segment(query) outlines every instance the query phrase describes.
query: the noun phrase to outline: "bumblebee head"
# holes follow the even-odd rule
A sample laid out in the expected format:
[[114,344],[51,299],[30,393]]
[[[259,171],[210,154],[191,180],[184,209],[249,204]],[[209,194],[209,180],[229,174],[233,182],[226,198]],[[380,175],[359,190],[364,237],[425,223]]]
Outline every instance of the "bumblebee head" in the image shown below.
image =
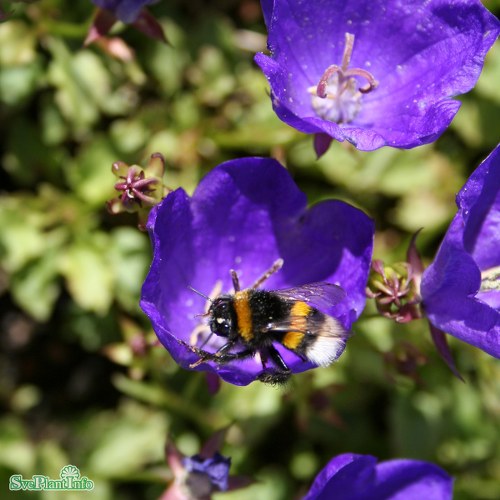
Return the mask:
[[236,320],[232,296],[221,296],[213,301],[210,307],[209,312],[210,317],[209,324],[212,332],[219,336],[226,337],[230,337],[235,331]]

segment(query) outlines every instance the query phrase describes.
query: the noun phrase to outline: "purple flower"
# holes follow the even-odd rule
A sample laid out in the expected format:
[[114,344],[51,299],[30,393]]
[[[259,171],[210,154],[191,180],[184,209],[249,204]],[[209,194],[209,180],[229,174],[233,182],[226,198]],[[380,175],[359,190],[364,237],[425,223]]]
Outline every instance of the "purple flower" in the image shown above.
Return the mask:
[[261,0],[261,4],[264,20],[266,25],[269,26],[271,22],[272,12],[274,1],[275,0]]
[[213,490],[215,488],[220,491],[226,491],[228,488],[229,471],[231,463],[231,459],[223,456],[219,453],[215,453],[212,457],[206,458],[199,455],[195,455],[190,457],[184,457],[182,462],[185,469],[191,476],[191,483],[199,484],[201,482],[209,484]]
[[[363,310],[365,300],[364,290],[369,270],[373,239],[373,223],[363,212],[340,201],[324,201],[308,209],[306,197],[297,187],[287,171],[276,160],[261,158],[246,158],[227,162],[213,169],[201,182],[191,198],[181,189],[174,191],[152,210],[148,223],[154,251],[153,261],[142,291],[141,306],[149,317],[161,342],[181,366],[188,368],[201,359],[187,344],[195,344],[207,351],[214,352],[224,344],[224,339],[207,331],[206,318],[200,317],[206,310],[207,302],[192,289],[214,297],[224,292],[233,293],[233,286],[230,270],[235,269],[243,288],[248,287],[280,258],[285,264],[265,282],[264,289],[277,290],[321,281],[340,285],[345,293],[340,301],[322,311],[335,318],[346,332]],[[267,373],[258,357],[248,357],[223,364],[208,361],[195,368],[217,373],[224,380],[237,385],[246,385]],[[279,344],[274,346],[292,372],[297,373],[316,366]],[[342,352],[345,339],[341,339],[337,357]],[[241,346],[235,346],[233,352],[241,352]]]
[[458,211],[451,223],[434,261],[425,271],[422,278],[421,289],[424,310],[433,326],[483,350],[496,358],[500,358],[500,159],[500,145],[487,158],[476,170],[457,196]]
[[146,6],[157,2],[159,0],[92,0],[93,3],[99,7],[107,10],[113,13],[118,19],[124,23],[129,24],[133,23],[138,18],[141,11]]
[[332,459],[315,479],[311,488],[304,500],[381,500],[452,500],[453,481],[442,469],[433,464],[421,461],[404,459],[391,460],[377,464],[377,458],[368,455],[342,454]]
[[348,141],[361,150],[370,151],[386,145],[403,148],[410,148],[434,141],[448,126],[461,104],[450,97],[469,91],[478,79],[486,54],[500,33],[500,22],[476,0],[432,0],[425,2],[414,0],[402,2],[398,0],[310,0],[263,0],[262,5],[269,33],[268,44],[271,55],[257,54],[255,59],[269,80],[273,107],[279,118],[300,131],[315,135],[315,147],[319,155],[325,152],[331,140]]
[[87,34],[84,44],[88,45],[97,41],[100,41],[102,48],[114,57],[125,60],[129,60],[132,57],[131,52],[127,45],[115,37],[108,39],[106,37],[115,23],[119,20],[126,24],[130,24],[150,38],[168,43],[161,25],[144,6],[158,2],[160,0],[92,0],[93,3],[99,7]]
[[223,456],[219,451],[224,439],[227,429],[216,433],[204,444],[199,453],[193,456],[184,456],[170,439],[165,447],[166,459],[173,476],[173,480],[161,496],[159,500],[211,500],[212,494],[224,491],[231,491],[245,487],[253,483],[253,479],[243,476],[229,476],[231,458]]

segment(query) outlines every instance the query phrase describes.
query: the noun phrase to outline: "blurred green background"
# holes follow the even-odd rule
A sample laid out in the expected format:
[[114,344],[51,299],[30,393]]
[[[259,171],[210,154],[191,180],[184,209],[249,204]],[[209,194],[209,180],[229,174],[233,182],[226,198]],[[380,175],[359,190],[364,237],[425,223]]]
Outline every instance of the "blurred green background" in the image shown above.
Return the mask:
[[[117,160],[144,165],[152,153],[161,152],[167,160],[166,185],[192,191],[203,174],[224,160],[251,155],[274,156],[284,162],[311,202],[335,196],[361,207],[377,221],[375,256],[389,263],[403,259],[412,233],[424,226],[417,245],[429,263],[456,209],[453,198],[471,172],[500,140],[500,47],[498,42],[488,55],[483,74],[450,127],[435,144],[407,151],[386,148],[367,154],[338,143],[316,162],[311,139],[282,124],[272,111],[266,80],[253,62],[253,53],[265,49],[266,37],[258,0],[164,0],[150,9],[162,25],[171,45],[149,40],[131,27],[120,25],[112,31],[134,52],[127,62],[112,57],[98,44],[82,46],[95,9],[89,0],[43,0],[0,4],[11,15],[0,23],[0,498],[24,496],[7,490],[10,474],[44,474],[57,479],[62,466],[72,463],[96,483],[93,493],[58,493],[56,498],[157,499],[171,478],[163,452],[169,434],[183,453],[193,455],[207,438],[222,427],[230,425],[222,452],[233,459],[232,473],[253,476],[257,482],[249,488],[215,498],[280,500],[300,498],[323,465],[333,456],[346,451],[373,454],[382,459],[405,457],[435,461],[455,477],[456,499],[499,499],[500,495],[500,364],[471,346],[449,339],[456,362],[467,383],[457,381],[435,352],[424,320],[399,326],[377,316],[370,300],[345,354],[334,366],[294,376],[289,385],[281,389],[256,383],[244,388],[223,384],[216,396],[209,393],[204,374],[180,370],[163,348],[153,346],[155,335],[137,303],[151,256],[147,234],[139,232],[133,215],[109,216],[103,203],[116,195],[110,164]],[[484,3],[499,16],[500,1],[489,1]],[[53,498],[49,493],[30,493],[31,498]]]

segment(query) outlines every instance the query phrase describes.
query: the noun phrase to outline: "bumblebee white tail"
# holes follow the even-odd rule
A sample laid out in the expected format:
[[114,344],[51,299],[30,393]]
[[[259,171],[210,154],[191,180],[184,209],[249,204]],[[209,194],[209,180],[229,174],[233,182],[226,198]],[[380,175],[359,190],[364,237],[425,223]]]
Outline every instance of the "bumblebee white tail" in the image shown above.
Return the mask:
[[325,367],[329,365],[338,358],[344,348],[346,339],[349,335],[336,319],[327,316],[325,322],[317,336],[314,343],[306,350],[306,357],[311,361],[319,366]]

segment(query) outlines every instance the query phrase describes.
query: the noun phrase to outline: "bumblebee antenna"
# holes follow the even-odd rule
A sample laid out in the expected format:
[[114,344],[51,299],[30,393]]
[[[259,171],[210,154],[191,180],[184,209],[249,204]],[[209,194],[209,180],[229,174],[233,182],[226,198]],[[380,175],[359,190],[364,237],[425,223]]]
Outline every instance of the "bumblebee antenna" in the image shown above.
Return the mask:
[[207,300],[211,302],[213,302],[213,301],[210,297],[203,293],[195,289],[189,285],[188,284],[188,288],[195,293],[199,295]]
[[267,271],[259,278],[258,278],[252,286],[251,289],[255,289],[257,288],[268,279],[271,275],[275,273],[281,269],[284,263],[284,261],[282,258],[278,258],[273,264],[271,268]]
[[205,312],[207,313],[202,313],[194,315],[194,318],[206,317],[210,316],[210,312]]

